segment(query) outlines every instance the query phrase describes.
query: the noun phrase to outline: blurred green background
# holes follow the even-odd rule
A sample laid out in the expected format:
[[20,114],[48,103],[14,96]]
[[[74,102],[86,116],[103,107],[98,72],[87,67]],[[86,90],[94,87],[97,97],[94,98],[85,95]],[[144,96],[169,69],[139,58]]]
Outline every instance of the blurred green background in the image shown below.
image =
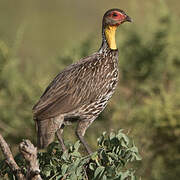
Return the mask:
[[[129,16],[135,21],[131,24],[127,23],[123,24],[119,29],[117,33],[117,43],[119,50],[119,68],[121,72],[120,81],[116,91],[108,106],[100,116],[87,131],[86,138],[93,148],[96,149],[96,138],[104,131],[110,131],[122,128],[133,138],[139,149],[143,159],[142,162],[136,165],[138,174],[142,179],[149,180],[178,180],[180,176],[180,58],[180,10],[179,12],[180,2],[177,0],[154,0],[150,1],[146,0],[98,0],[90,0],[86,1],[80,0],[73,1],[67,0],[55,0],[51,1],[43,0],[33,0],[29,1],[19,0],[14,1],[6,0],[0,0],[0,131],[10,145],[14,155],[18,149],[17,145],[23,139],[27,138],[36,144],[36,136],[34,124],[32,117],[32,107],[37,101],[44,90],[56,74],[68,65],[84,56],[89,55],[98,49],[101,44],[101,23],[103,14],[107,9],[114,8],[120,8],[126,11]],[[76,142],[76,138],[74,134],[74,130],[75,126],[65,128],[65,137],[66,141]],[[0,158],[3,158],[1,153]]]

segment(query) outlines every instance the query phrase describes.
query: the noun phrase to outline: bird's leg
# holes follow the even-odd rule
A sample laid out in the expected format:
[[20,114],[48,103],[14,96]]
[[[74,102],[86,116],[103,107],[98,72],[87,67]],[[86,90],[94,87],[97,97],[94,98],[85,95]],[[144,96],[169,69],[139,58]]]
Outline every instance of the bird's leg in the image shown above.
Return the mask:
[[56,134],[57,137],[63,151],[64,153],[66,150],[66,149],[62,136],[64,126],[63,121],[64,123],[64,116],[62,115],[60,115],[54,118],[54,126]]
[[61,128],[57,130],[56,133],[58,140],[61,145],[63,152],[65,152],[67,150],[65,146],[63,138],[62,139],[63,128]]
[[77,126],[76,133],[76,134],[80,141],[84,146],[86,150],[88,153],[88,154],[92,154],[92,152],[88,145],[84,139],[84,136],[87,129],[92,122],[93,121],[85,120],[87,121],[83,120],[80,120]]

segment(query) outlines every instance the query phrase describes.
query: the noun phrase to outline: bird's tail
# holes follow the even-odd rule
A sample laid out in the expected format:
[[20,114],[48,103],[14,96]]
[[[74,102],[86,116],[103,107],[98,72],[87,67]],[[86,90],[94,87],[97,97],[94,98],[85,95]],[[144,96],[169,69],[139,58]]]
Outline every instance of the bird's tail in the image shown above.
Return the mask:
[[48,119],[44,120],[36,120],[36,124],[37,138],[37,145],[39,149],[41,149],[45,148],[52,142],[53,142],[55,134],[57,128],[56,128],[52,119]]

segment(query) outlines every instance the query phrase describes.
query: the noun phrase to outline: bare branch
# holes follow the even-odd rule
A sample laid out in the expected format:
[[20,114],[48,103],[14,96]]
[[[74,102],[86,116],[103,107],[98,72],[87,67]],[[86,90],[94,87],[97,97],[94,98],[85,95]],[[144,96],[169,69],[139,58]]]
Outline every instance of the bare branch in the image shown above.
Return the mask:
[[0,133],[0,146],[3,154],[5,158],[6,162],[9,166],[13,172],[14,174],[18,179],[19,180],[25,180],[25,178],[21,171],[21,170],[17,164],[16,163],[14,159],[10,149],[8,145]]
[[20,143],[19,148],[20,152],[21,152],[28,164],[28,172],[26,178],[26,179],[37,180],[42,180],[40,174],[39,164],[37,158],[37,148],[35,147],[34,146],[29,140],[24,140],[22,141],[24,142]]

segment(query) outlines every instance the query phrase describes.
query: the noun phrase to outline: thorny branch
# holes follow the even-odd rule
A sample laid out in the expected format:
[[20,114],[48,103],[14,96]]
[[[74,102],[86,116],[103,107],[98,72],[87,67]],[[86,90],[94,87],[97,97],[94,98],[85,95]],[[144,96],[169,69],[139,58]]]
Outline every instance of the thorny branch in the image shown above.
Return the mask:
[[20,151],[27,162],[27,165],[28,163],[26,178],[21,171],[21,170],[15,161],[12,154],[10,149],[8,145],[0,133],[0,147],[7,163],[11,169],[18,180],[26,180],[24,179],[31,180],[42,180],[41,176],[40,175],[40,171],[38,162],[37,157],[37,148],[28,140],[22,140],[24,141],[20,143],[19,147],[19,151]]
[[37,148],[35,147],[34,146],[29,140],[22,140],[24,141],[20,143],[19,148],[19,149],[22,154],[24,158],[28,163],[28,171],[26,177],[27,179],[36,180],[42,180],[40,174],[39,164],[37,158]]
[[8,145],[0,133],[0,146],[3,154],[5,158],[6,163],[7,163],[13,172],[15,176],[16,176],[18,180],[25,180],[25,178],[21,171],[21,170],[17,164],[16,163],[14,159],[10,149]]

